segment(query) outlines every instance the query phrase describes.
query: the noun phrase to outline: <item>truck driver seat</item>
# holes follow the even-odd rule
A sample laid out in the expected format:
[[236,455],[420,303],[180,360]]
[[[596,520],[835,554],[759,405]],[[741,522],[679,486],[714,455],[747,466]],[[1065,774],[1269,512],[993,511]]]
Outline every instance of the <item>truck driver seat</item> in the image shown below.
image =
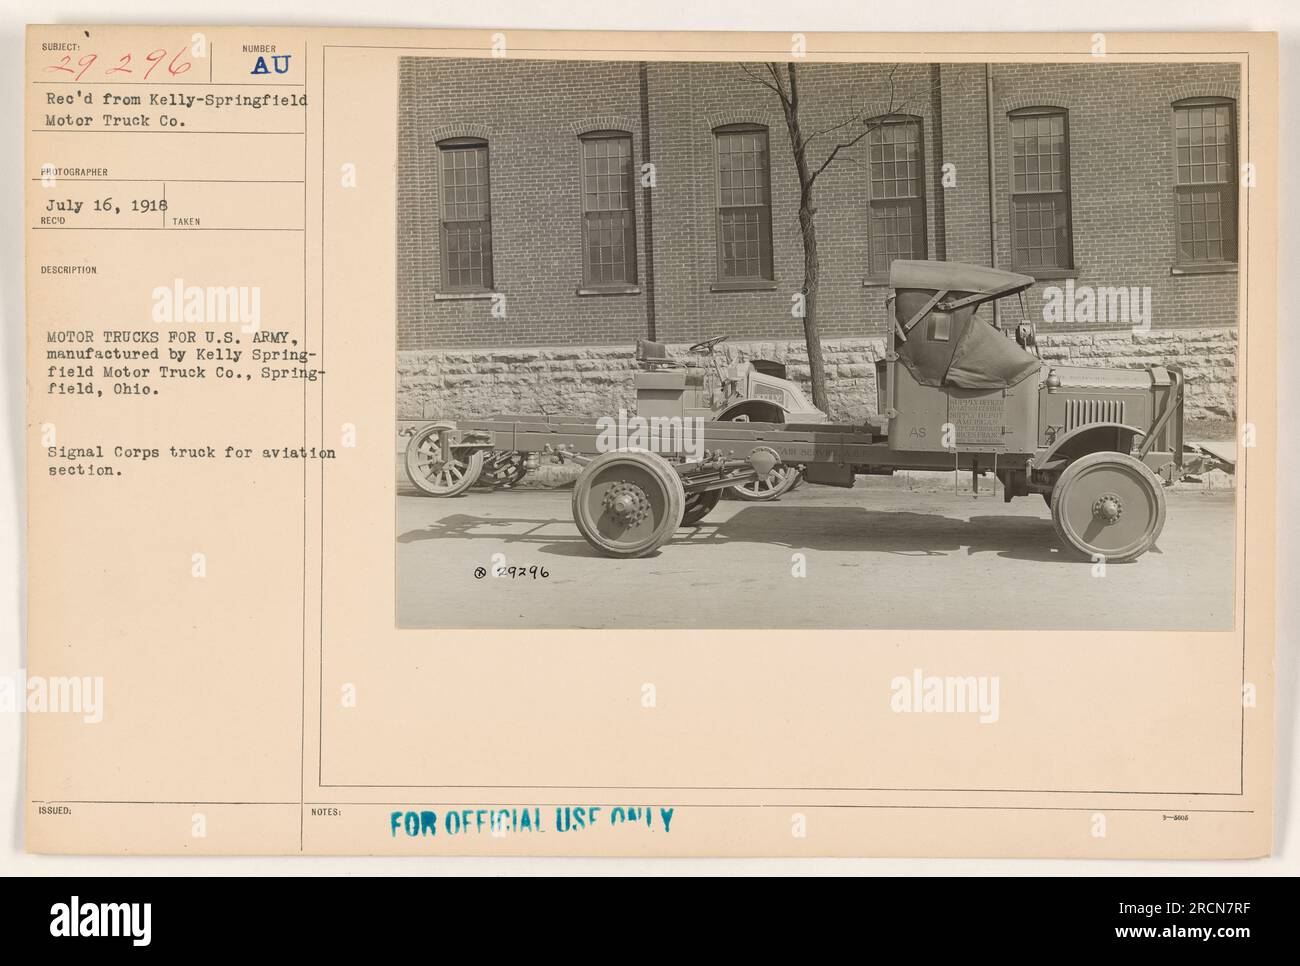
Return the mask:
[[647,368],[656,368],[662,366],[671,366],[677,363],[669,356],[666,345],[660,342],[642,339],[638,339],[636,343],[635,354],[636,361],[642,364]]

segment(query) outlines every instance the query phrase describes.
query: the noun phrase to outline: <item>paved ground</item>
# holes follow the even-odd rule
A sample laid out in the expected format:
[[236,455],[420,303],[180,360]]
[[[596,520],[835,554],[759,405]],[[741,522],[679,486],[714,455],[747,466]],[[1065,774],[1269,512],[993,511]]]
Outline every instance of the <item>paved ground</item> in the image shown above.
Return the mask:
[[[1185,484],[1168,491],[1168,516],[1158,548],[1133,563],[1111,565],[1104,579],[1060,549],[1044,502],[1035,496],[1003,503],[1000,495],[953,493],[950,479],[927,473],[927,478],[860,478],[854,490],[804,485],[775,503],[755,504],[724,500],[699,526],[683,529],[654,557],[620,561],[596,555],[572,524],[568,488],[475,491],[453,499],[428,498],[398,487],[398,620],[405,627],[772,627],[885,628],[1221,629],[1232,627],[1234,492]],[[494,554],[503,554],[506,566],[546,568],[548,579],[475,577],[475,568],[492,569]],[[792,555],[805,554],[807,577],[792,577]]]

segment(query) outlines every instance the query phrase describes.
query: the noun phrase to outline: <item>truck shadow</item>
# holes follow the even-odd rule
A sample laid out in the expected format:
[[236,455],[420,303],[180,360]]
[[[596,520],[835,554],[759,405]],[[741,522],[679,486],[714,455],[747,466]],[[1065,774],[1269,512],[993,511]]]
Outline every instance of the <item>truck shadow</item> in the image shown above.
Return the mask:
[[[931,512],[870,510],[862,507],[816,507],[756,505],[744,507],[729,517],[682,527],[661,551],[726,544],[757,544],[813,551],[875,553],[903,556],[935,556],[992,554],[1009,559],[1080,565],[1088,563],[1062,550],[1049,518],[1018,515],[987,515],[964,519]],[[408,530],[398,535],[398,543],[407,544],[444,539],[489,540],[498,543],[536,545],[541,552],[562,556],[600,557],[577,532],[568,518],[537,519],[506,516],[481,517],[458,513],[442,517],[423,528]]]
[[990,553],[1014,559],[1044,561],[1077,562],[1060,551],[1051,520],[1025,516],[981,516],[965,519],[934,512],[907,510],[880,511],[859,507],[786,507],[766,505],[747,507],[720,524],[711,526],[708,518],[693,527],[682,527],[672,543],[700,544],[742,542],[782,546],[791,550],[850,551],[907,556],[940,556]]

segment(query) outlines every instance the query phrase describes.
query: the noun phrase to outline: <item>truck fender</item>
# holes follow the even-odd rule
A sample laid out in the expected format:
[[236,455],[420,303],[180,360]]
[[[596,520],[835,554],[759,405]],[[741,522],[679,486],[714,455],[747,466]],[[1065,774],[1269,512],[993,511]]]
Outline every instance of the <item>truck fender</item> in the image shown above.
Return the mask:
[[1098,422],[1079,426],[1055,440],[1050,447],[1036,458],[1031,466],[1035,470],[1042,470],[1054,462],[1062,460],[1068,462],[1089,453],[1103,451],[1127,453],[1131,450],[1134,438],[1143,434],[1143,430],[1133,426],[1116,422]]
[[748,417],[749,421],[781,424],[787,421],[786,413],[782,406],[768,400],[753,398],[748,398],[731,404],[715,415],[714,421],[732,421],[741,416]]

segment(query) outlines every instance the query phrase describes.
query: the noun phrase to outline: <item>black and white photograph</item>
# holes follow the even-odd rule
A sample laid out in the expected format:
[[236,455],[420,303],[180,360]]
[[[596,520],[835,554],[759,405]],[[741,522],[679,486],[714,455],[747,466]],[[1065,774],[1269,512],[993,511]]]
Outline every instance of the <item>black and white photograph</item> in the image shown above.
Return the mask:
[[[1220,630],[1232,627],[1238,545],[1236,467],[1245,427],[1239,425],[1239,194],[1242,188],[1239,67],[1212,63],[641,63],[405,57],[400,64],[396,205],[397,623],[403,627],[737,627]],[[516,584],[506,607],[494,591],[501,580]]]

